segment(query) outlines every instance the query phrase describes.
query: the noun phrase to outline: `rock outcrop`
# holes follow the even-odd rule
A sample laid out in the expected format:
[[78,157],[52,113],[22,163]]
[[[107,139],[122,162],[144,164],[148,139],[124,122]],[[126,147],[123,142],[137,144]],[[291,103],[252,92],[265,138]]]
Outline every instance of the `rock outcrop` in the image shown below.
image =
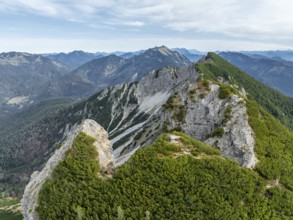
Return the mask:
[[[219,148],[224,155],[234,159],[240,163],[243,167],[253,168],[258,161],[255,154],[254,149],[255,141],[254,137],[254,133],[248,122],[248,116],[246,112],[247,110],[244,99],[236,95],[230,96],[229,102],[225,104],[225,110],[230,109],[229,118],[226,123],[222,123],[224,134],[220,137],[216,137],[218,136],[208,138],[205,142],[210,145]],[[224,114],[222,120],[225,120],[225,116]]]
[[[241,166],[253,168],[257,161],[254,151],[254,146],[255,142],[254,137],[254,133],[248,122],[248,117],[246,110],[245,100],[239,95],[234,94],[224,99],[219,98],[219,93],[220,85],[208,83],[211,85],[203,86],[201,82],[197,82],[195,85],[189,84],[186,89],[176,90],[176,94],[173,98],[172,108],[164,110],[162,115],[167,125],[168,130],[179,129],[190,136],[205,142],[210,145],[220,149],[224,156],[226,156],[238,161]],[[219,134],[213,133],[217,131],[221,132]],[[190,91],[196,91],[194,94]]]
[[41,188],[44,182],[51,177],[52,172],[57,165],[65,156],[68,149],[70,149],[77,134],[83,132],[96,140],[94,143],[98,153],[98,157],[97,160],[99,160],[101,170],[107,174],[111,174],[114,163],[111,145],[108,139],[108,135],[106,131],[96,122],[93,120],[87,119],[82,122],[82,125],[74,125],[71,129],[67,134],[66,139],[60,148],[56,150],[52,157],[48,161],[42,171],[38,172],[37,171],[32,174],[31,179],[27,186],[26,186],[22,201],[22,205],[23,215],[25,220],[37,220],[38,216],[36,210],[38,203],[38,195]]
[[[236,160],[240,165],[252,168],[257,161],[254,152],[254,135],[252,130],[248,123],[248,117],[246,113],[245,101],[242,97],[246,92],[222,99],[219,97],[220,85],[200,79],[200,75],[193,66],[182,68],[167,67],[157,71],[153,71],[147,76],[143,78],[137,83],[125,84],[109,88],[100,93],[96,98],[95,109],[101,110],[98,112],[88,105],[77,114],[94,115],[100,118],[103,125],[107,130],[114,149],[114,155],[116,167],[123,163],[140,148],[152,143],[165,127],[168,130],[179,129],[190,136],[200,140],[220,149],[224,155]],[[223,129],[223,133],[221,137],[207,137],[216,130],[216,129]],[[229,117],[229,121],[227,118],[227,108],[230,108]],[[108,108],[107,113],[103,109]]]

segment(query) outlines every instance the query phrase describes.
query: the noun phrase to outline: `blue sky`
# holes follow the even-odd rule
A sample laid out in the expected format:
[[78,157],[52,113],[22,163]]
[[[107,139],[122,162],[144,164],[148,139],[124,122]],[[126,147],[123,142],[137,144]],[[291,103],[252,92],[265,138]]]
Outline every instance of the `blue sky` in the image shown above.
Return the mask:
[[91,52],[102,51],[133,51],[163,45],[173,48],[182,47],[204,51],[227,50],[262,50],[293,49],[293,2],[289,0],[159,0],[44,0],[0,0],[0,51],[23,51],[35,53],[60,52],[68,52],[74,50],[83,50]]

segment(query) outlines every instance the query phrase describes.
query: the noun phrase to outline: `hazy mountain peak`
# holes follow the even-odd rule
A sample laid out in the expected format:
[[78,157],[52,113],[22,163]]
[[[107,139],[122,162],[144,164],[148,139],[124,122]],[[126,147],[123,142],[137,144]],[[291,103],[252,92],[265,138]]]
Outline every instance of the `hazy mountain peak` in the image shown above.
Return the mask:
[[163,45],[164,46],[156,47],[152,48],[151,50],[160,52],[162,54],[166,56],[171,55],[172,55],[172,53],[173,51],[168,48],[167,47]]
[[190,61],[195,62],[199,60],[205,53],[199,52],[201,51],[193,50],[192,51],[185,48],[172,48],[172,51],[175,51],[188,58]]
[[35,55],[27,53],[19,52],[9,52],[7,53],[1,53],[0,56],[0,65],[11,65],[16,66],[24,64],[28,64],[31,62],[31,58],[33,60],[40,61],[42,57],[39,55]]
[[71,69],[77,68],[85,63],[98,58],[102,57],[102,55],[97,55],[93,53],[85,52],[81,50],[77,50],[67,53],[49,54],[45,56],[49,58],[52,60],[54,60],[65,64],[71,67]]
[[101,59],[120,59],[118,60],[123,59],[122,57],[118,56],[115,54],[110,54],[110,55],[100,58]]

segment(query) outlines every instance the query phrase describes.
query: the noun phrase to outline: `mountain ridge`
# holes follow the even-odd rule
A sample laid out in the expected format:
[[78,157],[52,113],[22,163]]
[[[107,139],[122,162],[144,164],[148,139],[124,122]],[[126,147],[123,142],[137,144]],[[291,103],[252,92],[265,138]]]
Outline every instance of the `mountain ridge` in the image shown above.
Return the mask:
[[39,85],[67,74],[69,70],[68,67],[56,61],[53,61],[47,58],[41,57],[43,56],[33,54],[16,52],[12,52],[8,53],[0,53],[0,65],[1,69],[0,74],[0,116],[16,111],[20,109],[34,101],[36,94],[35,88]]
[[113,54],[102,58],[93,60],[84,64],[66,76],[40,88],[40,97],[68,97],[83,98],[101,90],[108,86],[112,86],[117,84],[139,80],[146,75],[152,70],[162,68],[166,66],[173,66],[177,67],[190,65],[190,61],[185,57],[176,52],[174,52],[163,46],[148,49],[143,53],[132,57],[128,59],[123,58]]
[[85,63],[95,59],[101,58],[103,56],[102,54],[98,54],[86,52],[78,50],[77,50],[67,53],[47,54],[43,55],[44,56],[51,59],[65,64],[69,66],[71,69],[72,70],[84,64]]

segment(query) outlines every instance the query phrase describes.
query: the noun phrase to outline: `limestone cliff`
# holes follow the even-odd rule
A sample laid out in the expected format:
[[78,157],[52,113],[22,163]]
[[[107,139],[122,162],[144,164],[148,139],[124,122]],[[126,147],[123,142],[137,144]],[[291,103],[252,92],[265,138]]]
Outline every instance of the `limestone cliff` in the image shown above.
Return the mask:
[[111,174],[114,163],[111,144],[110,143],[107,132],[96,122],[94,120],[86,119],[79,125],[74,125],[71,129],[67,134],[66,139],[60,148],[56,150],[52,157],[48,161],[42,171],[33,173],[30,181],[26,187],[25,190],[22,201],[22,205],[23,215],[25,220],[37,220],[38,216],[36,210],[38,199],[38,195],[43,183],[51,176],[52,172],[57,165],[65,156],[67,150],[71,148],[73,142],[76,136],[79,132],[83,132],[96,140],[94,143],[98,153],[98,157],[97,160],[99,160],[101,170],[107,174]]
[[258,161],[255,154],[254,149],[255,141],[254,137],[254,133],[248,122],[248,116],[246,112],[247,110],[244,99],[236,95],[230,96],[230,101],[225,104],[225,110],[227,115],[227,109],[230,109],[228,118],[229,119],[225,119],[225,114],[222,114],[222,120],[227,122],[223,123],[222,122],[223,134],[221,137],[216,136],[214,137],[209,137],[205,142],[212,146],[219,148],[224,155],[234,159],[240,163],[241,165],[249,168],[253,168]]
[[177,90],[169,104],[172,107],[166,106],[163,112],[163,117],[165,121],[165,126],[170,130],[174,129],[179,129],[190,136],[205,142],[210,145],[220,149],[224,156],[226,156],[238,161],[241,166],[253,168],[257,161],[254,151],[254,133],[248,122],[248,117],[246,111],[245,99],[239,94],[234,94],[228,97],[220,99],[219,95],[220,85],[206,81],[204,82],[199,80],[196,84],[190,84],[186,85],[186,89]]

